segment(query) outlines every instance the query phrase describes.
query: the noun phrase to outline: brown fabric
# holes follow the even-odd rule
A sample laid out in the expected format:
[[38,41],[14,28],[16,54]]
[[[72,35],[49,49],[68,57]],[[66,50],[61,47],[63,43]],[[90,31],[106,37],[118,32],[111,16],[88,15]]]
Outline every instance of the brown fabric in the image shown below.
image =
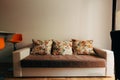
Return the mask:
[[94,55],[29,55],[29,56],[22,60],[21,62],[21,66],[24,67],[48,67],[46,68],[53,67],[61,67],[59,68],[64,67],[73,67],[88,68],[101,67],[105,67],[105,59],[99,57]]

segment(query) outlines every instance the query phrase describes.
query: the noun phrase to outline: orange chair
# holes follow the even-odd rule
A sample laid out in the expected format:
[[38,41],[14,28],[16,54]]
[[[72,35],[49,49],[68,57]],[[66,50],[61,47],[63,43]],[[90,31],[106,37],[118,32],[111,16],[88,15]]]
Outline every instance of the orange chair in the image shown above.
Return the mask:
[[18,43],[22,41],[22,34],[14,34],[10,40],[8,41],[12,43],[13,43],[14,49],[15,51],[16,49],[16,43]]
[[0,50],[4,49],[5,47],[5,43],[4,38],[0,38]]

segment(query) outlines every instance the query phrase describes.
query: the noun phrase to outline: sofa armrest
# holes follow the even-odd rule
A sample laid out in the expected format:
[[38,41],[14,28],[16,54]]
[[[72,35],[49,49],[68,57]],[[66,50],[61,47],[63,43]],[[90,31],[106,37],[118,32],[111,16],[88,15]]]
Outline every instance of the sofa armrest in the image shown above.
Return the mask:
[[94,48],[95,51],[97,55],[105,59],[106,59],[106,76],[114,76],[114,55],[113,51],[108,50],[104,49],[102,49]]
[[20,58],[19,59],[21,60],[26,57],[30,54],[30,48],[22,48],[24,49],[20,49],[13,52],[13,55],[19,55]]
[[100,57],[104,58],[105,60],[107,58],[107,54],[106,51],[102,50],[103,49],[94,48],[95,53]]
[[14,72],[14,77],[17,77],[20,76],[18,77],[22,76],[22,71],[20,63],[20,59],[21,60],[30,54],[30,48],[22,48],[24,49],[20,49],[13,52],[13,72],[14,70],[13,74]]

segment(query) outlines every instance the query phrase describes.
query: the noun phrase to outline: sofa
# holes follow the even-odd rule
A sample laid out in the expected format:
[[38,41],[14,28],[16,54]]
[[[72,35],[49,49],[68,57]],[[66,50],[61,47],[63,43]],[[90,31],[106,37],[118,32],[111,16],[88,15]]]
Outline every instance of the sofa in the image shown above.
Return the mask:
[[[73,48],[72,51],[72,54],[66,54],[64,52],[66,51],[62,49],[64,55],[57,55],[56,51],[49,51],[52,52],[56,52],[52,54],[50,54],[38,55],[38,51],[37,54],[32,53],[37,51],[33,48],[31,52],[31,48],[27,47],[27,48],[20,49],[13,52],[13,71],[14,77],[76,77],[93,76],[114,76],[114,58],[113,51],[103,49],[99,49],[94,47],[92,47],[95,54],[87,54],[88,53],[84,52],[86,54],[79,55],[73,54],[75,52]],[[58,50],[58,49],[57,47],[56,49],[53,44],[51,48],[49,48],[50,50],[53,49]],[[42,53],[44,51],[45,49],[42,49]],[[68,51],[67,53],[71,51],[66,50]],[[37,50],[39,49],[37,46]],[[67,47],[63,47],[61,48],[65,48]],[[41,47],[40,44],[39,47]],[[73,44],[73,42],[71,43]],[[75,46],[71,46],[73,47]],[[38,47],[38,44],[37,45]],[[68,50],[68,47],[67,48]]]

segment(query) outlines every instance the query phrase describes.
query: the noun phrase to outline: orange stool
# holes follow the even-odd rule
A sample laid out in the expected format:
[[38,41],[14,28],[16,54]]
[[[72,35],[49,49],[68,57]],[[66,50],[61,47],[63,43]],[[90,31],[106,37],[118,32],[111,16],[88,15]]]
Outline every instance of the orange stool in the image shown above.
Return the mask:
[[16,49],[16,43],[18,43],[22,41],[22,34],[14,34],[10,40],[8,41],[12,43],[13,43],[14,49],[15,51]]
[[4,38],[0,38],[0,50],[4,49],[5,47],[5,43]]

